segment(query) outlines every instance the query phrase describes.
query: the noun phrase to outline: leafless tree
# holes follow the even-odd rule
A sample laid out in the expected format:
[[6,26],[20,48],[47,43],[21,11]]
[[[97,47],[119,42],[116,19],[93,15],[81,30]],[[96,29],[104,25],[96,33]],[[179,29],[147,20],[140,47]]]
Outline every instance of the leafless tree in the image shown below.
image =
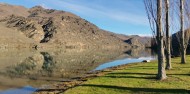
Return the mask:
[[180,43],[181,59],[181,63],[184,64],[186,63],[186,51],[189,43],[189,39],[190,35],[189,36],[190,25],[189,27],[190,23],[190,9],[189,11],[190,6],[189,3],[190,5],[190,0],[180,0],[180,25],[181,23],[180,32],[181,32],[180,35],[181,35],[180,38]]
[[189,17],[190,11],[190,7],[189,3],[190,5],[190,0],[175,0],[176,5],[174,9],[175,13],[176,13],[174,17],[174,18],[178,18],[179,19],[175,22],[178,23],[179,20],[179,24],[174,24],[173,27],[177,27],[175,28],[180,29],[179,32],[176,33],[176,37],[178,41],[179,45],[179,48],[181,56],[181,63],[184,64],[186,63],[186,51],[189,43],[190,31],[189,32],[190,28],[190,15]]
[[[162,19],[162,12],[163,14],[162,9],[163,11],[162,6],[163,5],[162,0],[144,0],[144,2],[147,14],[150,24],[150,25],[152,29],[154,35],[155,33],[156,37],[157,44],[158,54],[158,69],[157,78],[160,80],[166,79],[167,75],[166,77],[165,66],[165,62],[164,47],[164,39],[163,35],[164,35],[162,28],[163,30],[162,24],[163,26]],[[155,29],[156,26],[156,31]]]
[[171,69],[172,68],[171,63],[171,49],[170,51],[171,46],[170,33],[170,1],[169,0],[165,0],[165,14],[166,20],[165,18],[166,23],[165,23],[166,37],[166,69]]
[[181,35],[180,40],[180,44],[181,58],[181,63],[184,64],[186,63],[186,49],[184,39],[185,39],[184,36],[184,31],[185,33],[184,28],[184,0],[180,0],[180,26],[181,24],[180,31],[181,32],[180,35]]

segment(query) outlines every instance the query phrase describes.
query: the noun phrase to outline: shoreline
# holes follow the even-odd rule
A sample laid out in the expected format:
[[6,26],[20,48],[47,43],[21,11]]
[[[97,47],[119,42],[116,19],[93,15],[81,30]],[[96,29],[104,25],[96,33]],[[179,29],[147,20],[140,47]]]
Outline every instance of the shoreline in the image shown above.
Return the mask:
[[[82,85],[83,83],[91,79],[93,79],[104,75],[112,72],[115,70],[122,70],[124,68],[128,67],[142,63],[152,63],[150,62],[132,62],[132,63],[120,65],[112,67],[107,68],[102,70],[97,70],[90,72],[86,73],[86,76],[82,77],[77,77],[73,78],[72,77],[70,81],[60,81],[59,83],[51,85],[53,86],[52,88],[48,88],[40,89],[34,92],[34,94],[44,94],[51,93],[53,94],[62,93],[69,89]],[[153,61],[152,59],[151,61]]]

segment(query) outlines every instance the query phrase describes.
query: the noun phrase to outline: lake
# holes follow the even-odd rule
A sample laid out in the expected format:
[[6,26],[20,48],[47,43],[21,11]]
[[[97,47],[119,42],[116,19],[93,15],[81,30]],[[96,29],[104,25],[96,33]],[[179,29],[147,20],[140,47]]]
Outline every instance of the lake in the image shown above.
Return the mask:
[[14,50],[8,49],[0,50],[0,93],[3,94],[29,94],[40,88],[46,88],[50,87],[56,83],[63,81],[71,80],[72,78],[81,77],[85,76],[87,73],[92,71],[105,69],[106,68],[115,66],[129,63],[140,62],[143,60],[151,60],[155,58],[155,56],[154,52],[149,49],[141,49],[135,48],[137,49],[125,50],[127,51],[109,50],[101,50],[93,49],[95,50],[79,49],[67,49],[45,50],[29,50],[25,49],[19,50]]

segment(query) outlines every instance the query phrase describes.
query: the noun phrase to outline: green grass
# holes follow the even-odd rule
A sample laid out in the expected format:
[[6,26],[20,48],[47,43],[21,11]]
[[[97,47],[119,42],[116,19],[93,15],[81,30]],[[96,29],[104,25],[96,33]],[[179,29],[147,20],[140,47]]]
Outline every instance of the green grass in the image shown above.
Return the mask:
[[172,93],[179,94],[189,94],[190,92],[190,56],[187,56],[187,64],[180,64],[180,58],[178,58],[172,59],[172,64],[173,68],[171,70],[167,70],[167,79],[162,81],[156,80],[157,68],[157,63],[158,62],[154,61],[150,63],[145,63],[131,64],[124,67],[123,69],[119,70],[115,70],[105,75],[92,79],[89,80],[85,82],[81,85],[74,88],[68,90],[63,93],[66,94],[132,94],[136,93],[139,94],[167,94],[174,94]]

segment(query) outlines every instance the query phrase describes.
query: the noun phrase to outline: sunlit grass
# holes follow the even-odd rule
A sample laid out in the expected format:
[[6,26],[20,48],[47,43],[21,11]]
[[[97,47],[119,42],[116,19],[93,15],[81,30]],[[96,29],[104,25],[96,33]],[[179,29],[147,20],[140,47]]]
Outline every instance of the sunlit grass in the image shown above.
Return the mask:
[[102,76],[89,80],[83,84],[77,87],[68,90],[63,94],[126,94],[133,93],[148,94],[146,93],[156,94],[160,93],[161,94],[171,94],[175,93],[180,94],[186,94],[190,93],[190,56],[187,56],[187,64],[180,64],[180,58],[178,58],[172,59],[172,66],[173,68],[171,70],[167,70],[167,79],[162,81],[159,81],[155,79],[157,71],[157,63],[158,62],[154,61],[150,63],[144,63],[132,64],[128,66],[126,66],[121,70],[115,70],[103,76]]

